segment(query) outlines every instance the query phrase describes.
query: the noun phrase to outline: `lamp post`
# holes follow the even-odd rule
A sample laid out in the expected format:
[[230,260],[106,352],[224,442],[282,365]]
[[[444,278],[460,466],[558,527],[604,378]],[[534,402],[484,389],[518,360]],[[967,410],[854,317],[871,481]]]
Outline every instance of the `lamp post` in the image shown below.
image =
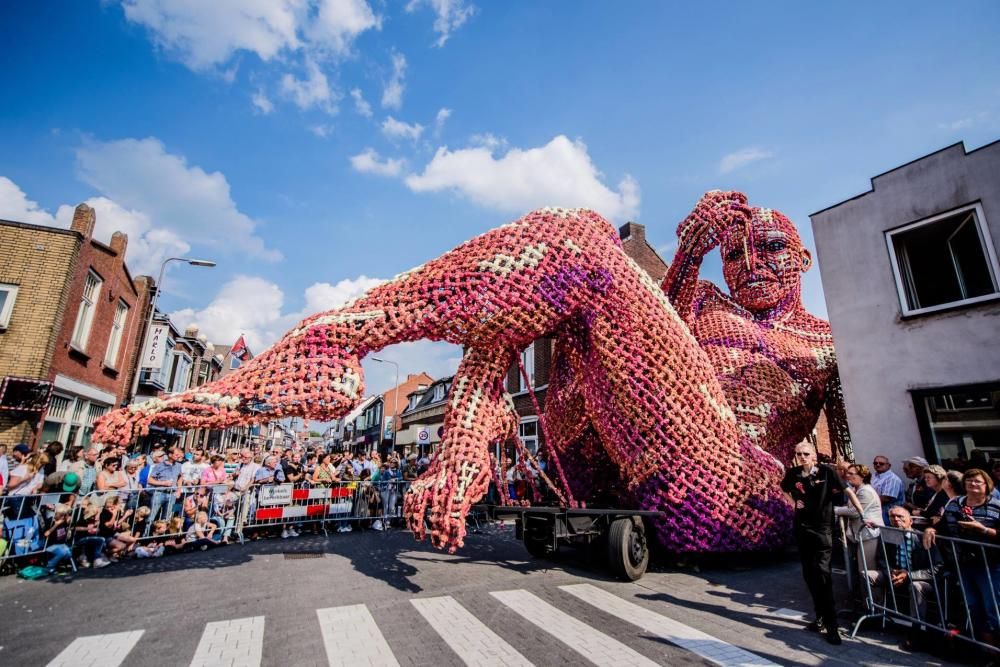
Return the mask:
[[392,364],[395,368],[396,376],[396,382],[394,390],[394,412],[392,436],[392,453],[395,454],[396,440],[396,435],[398,428],[397,420],[399,419],[398,403],[399,381],[399,365],[396,361],[387,360],[374,356],[370,358],[375,362]]
[[171,257],[164,260],[161,264],[159,273],[150,302],[149,311],[140,347],[139,363],[135,371],[130,396],[130,402],[134,402],[138,389],[139,379],[142,369],[141,362],[145,347],[145,343],[150,331],[154,317],[156,301],[158,296],[166,267],[168,263],[175,261],[180,261],[185,262],[192,266],[211,268],[216,266],[216,262],[210,260],[176,257]]

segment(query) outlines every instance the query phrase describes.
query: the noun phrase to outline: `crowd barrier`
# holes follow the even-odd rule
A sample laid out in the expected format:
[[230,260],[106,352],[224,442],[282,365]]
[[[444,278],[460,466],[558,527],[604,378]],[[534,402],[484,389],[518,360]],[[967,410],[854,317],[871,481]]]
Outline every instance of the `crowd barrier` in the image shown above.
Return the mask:
[[[863,596],[865,611],[855,624],[851,636],[855,638],[863,623],[874,619],[910,627],[911,638],[922,638],[931,643],[946,637],[952,637],[994,652],[998,651],[991,640],[1000,639],[1000,632],[990,633],[983,629],[989,625],[1000,629],[1000,601],[997,596],[1000,583],[1000,549],[997,545],[938,535],[930,549],[924,549],[921,531],[880,526],[877,538],[856,543],[853,556],[858,564],[858,589]],[[866,552],[875,553],[875,562],[871,562]],[[863,548],[874,540],[876,549]]]
[[401,517],[403,497],[410,483],[403,481],[359,481],[337,483],[327,486],[313,486],[307,483],[260,485],[240,493],[228,484],[126,490],[94,491],[85,495],[58,493],[0,497],[0,516],[3,522],[0,534],[0,565],[19,559],[45,555],[51,540],[44,535],[55,521],[56,506],[61,504],[70,507],[67,526],[70,536],[67,545],[71,551],[109,555],[134,550],[144,545],[161,545],[166,541],[171,548],[183,549],[190,525],[204,512],[212,528],[210,542],[244,541],[244,530],[259,531],[308,523],[316,524],[325,534],[328,523],[340,525],[357,522],[366,527],[379,520],[384,528]]

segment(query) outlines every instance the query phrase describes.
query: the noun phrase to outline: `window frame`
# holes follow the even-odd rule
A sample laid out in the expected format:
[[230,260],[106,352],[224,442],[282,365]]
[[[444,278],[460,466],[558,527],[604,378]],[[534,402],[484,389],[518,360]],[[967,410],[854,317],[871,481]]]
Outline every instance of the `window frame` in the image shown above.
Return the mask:
[[[952,209],[884,232],[892,272],[902,316],[909,317],[973,305],[978,303],[1000,299],[1000,266],[981,202],[977,202]],[[898,236],[920,227],[937,223],[944,219],[958,216],[967,212],[972,212],[981,245],[984,248],[987,266],[994,289],[993,293],[930,306],[911,309],[907,295],[907,283],[912,284],[911,271],[909,265],[901,268],[894,240]]]
[[[100,297],[104,280],[92,269],[88,269],[71,338],[70,346],[79,351],[85,353],[87,348],[95,317],[97,308],[100,302]],[[92,279],[96,282],[91,299],[87,298],[87,284]],[[86,318],[86,323],[82,323],[82,318]]]
[[[535,362],[535,341],[532,341],[525,349],[520,352],[521,366],[522,364],[526,373],[521,374],[520,365],[517,369],[518,385],[518,393],[524,392],[531,388],[535,388],[536,383]],[[525,374],[527,375],[530,382],[530,387],[525,384]]]
[[[121,353],[121,343],[124,336],[124,332],[127,327],[128,319],[131,310],[129,304],[122,299],[119,299],[116,305],[115,314],[113,319],[104,361],[105,368],[117,369],[118,365],[118,359]],[[124,313],[119,323],[118,319],[120,313]]]
[[19,285],[3,283],[0,283],[0,291],[8,292],[8,296],[0,310],[0,332],[8,329],[14,305],[16,301],[19,290]]

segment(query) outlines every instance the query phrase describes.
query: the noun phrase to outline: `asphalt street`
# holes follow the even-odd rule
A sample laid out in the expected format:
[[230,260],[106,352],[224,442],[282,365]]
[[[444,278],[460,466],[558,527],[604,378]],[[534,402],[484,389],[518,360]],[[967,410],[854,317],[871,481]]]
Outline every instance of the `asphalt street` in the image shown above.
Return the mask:
[[455,554],[441,553],[403,531],[351,533],[269,540],[152,560],[132,561],[53,580],[27,581],[8,576],[0,580],[0,665],[94,664],[153,665],[228,664],[300,665],[357,664],[446,665],[479,664],[636,664],[695,665],[716,664],[928,664],[926,655],[907,655],[894,646],[899,637],[870,631],[835,648],[804,629],[798,614],[809,607],[796,562],[779,559],[748,567],[693,571],[656,567],[636,584],[612,580],[585,553],[573,554],[550,561],[531,560],[509,525],[486,527]]

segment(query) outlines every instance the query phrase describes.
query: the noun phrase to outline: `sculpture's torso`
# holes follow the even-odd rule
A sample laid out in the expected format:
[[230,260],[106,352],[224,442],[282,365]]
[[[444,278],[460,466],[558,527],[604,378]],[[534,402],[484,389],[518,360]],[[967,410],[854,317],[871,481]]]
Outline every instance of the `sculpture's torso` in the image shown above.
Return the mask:
[[786,463],[794,446],[812,431],[824,401],[827,384],[837,367],[829,324],[800,309],[781,322],[756,322],[750,312],[739,306],[710,283],[702,283],[695,305],[691,330],[711,362],[743,434],[751,441]]

